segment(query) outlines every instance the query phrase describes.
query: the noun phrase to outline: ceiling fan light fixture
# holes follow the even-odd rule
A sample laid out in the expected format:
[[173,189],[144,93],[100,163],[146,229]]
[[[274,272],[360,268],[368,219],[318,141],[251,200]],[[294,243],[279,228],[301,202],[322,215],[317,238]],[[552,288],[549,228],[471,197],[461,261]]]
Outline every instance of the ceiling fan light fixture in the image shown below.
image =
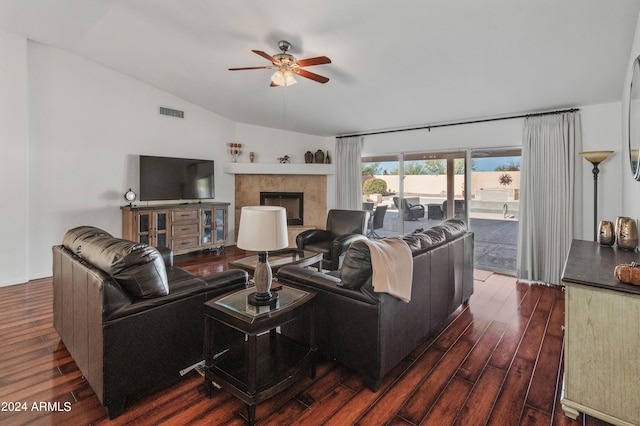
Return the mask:
[[289,86],[297,83],[296,78],[295,80],[294,73],[290,70],[281,68],[281,69],[276,70],[276,72],[272,75],[271,80],[274,84],[281,86]]

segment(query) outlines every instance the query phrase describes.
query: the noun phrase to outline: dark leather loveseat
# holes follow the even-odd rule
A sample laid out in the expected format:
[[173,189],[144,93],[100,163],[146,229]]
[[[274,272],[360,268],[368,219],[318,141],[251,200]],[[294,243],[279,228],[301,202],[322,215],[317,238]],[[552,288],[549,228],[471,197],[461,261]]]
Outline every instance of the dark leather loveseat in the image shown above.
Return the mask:
[[[362,241],[353,242],[346,253],[341,269],[335,273],[323,274],[310,269],[293,266],[282,267],[278,273],[278,280],[283,283],[317,292],[317,326],[318,349],[321,354],[363,374],[368,388],[375,392],[379,387],[385,375],[429,336],[442,328],[451,313],[470,298],[473,292],[473,254],[474,244],[473,233],[467,232],[465,223],[455,219],[450,219],[428,230],[415,232],[402,237],[409,245],[413,258],[413,274],[411,300],[407,303],[386,293],[373,292],[371,259],[368,245]],[[305,340],[305,327],[291,325],[282,329],[284,333],[298,340]]]
[[110,418],[120,415],[124,410],[127,397],[142,390],[179,378],[179,371],[203,360],[204,319],[203,306],[209,299],[232,290],[247,287],[247,275],[245,271],[231,270],[204,277],[199,277],[173,265],[172,254],[168,248],[161,253],[157,248],[116,238],[96,227],[82,226],[66,232],[62,245],[53,247],[53,306],[54,326],[66,347],[105,408]]

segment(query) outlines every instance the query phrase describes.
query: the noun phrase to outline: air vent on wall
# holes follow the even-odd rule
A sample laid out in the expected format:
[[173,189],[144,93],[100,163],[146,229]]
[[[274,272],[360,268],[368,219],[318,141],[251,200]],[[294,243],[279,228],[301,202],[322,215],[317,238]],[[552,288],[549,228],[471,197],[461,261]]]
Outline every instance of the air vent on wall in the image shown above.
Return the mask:
[[184,117],[184,111],[177,110],[169,108],[164,107],[160,107],[159,110],[161,115],[164,115],[183,119]]

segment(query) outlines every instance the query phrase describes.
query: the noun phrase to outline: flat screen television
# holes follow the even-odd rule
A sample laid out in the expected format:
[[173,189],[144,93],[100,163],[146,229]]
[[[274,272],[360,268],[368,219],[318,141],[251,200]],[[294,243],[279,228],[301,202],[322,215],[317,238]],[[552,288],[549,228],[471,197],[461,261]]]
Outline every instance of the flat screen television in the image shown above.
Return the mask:
[[140,155],[139,160],[140,195],[140,201],[173,200],[188,200],[213,199],[215,194],[214,179],[214,160],[176,158]]

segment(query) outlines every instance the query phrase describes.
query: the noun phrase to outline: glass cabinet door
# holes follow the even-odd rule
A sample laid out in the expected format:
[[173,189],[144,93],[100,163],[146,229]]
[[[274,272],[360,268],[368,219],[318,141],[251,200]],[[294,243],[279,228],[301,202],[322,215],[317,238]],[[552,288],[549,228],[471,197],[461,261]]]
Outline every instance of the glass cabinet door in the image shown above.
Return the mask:
[[166,212],[157,212],[155,219],[156,224],[155,229],[155,247],[168,247],[167,235],[168,227],[167,221],[168,213]]
[[150,244],[150,240],[151,220],[152,220],[151,213],[144,213],[140,212],[137,217],[137,226],[138,242],[145,244]]
[[137,212],[137,241],[141,243],[157,247],[167,246],[168,214],[166,211],[160,211],[156,212],[151,211],[147,212]]
[[202,239],[201,243],[204,245],[211,244],[212,242],[212,231],[213,209],[202,209],[201,212],[202,212],[201,216],[202,220]]
[[215,208],[215,234],[216,242],[226,242],[226,212],[227,214],[226,208]]

